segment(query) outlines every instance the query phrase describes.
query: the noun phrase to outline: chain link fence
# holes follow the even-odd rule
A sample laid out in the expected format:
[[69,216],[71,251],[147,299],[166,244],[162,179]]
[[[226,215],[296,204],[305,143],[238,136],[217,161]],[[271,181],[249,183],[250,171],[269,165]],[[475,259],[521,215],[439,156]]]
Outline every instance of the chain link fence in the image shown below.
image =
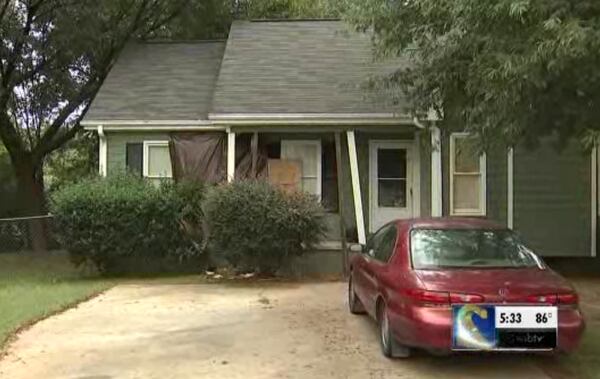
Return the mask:
[[42,216],[8,218],[0,219],[0,253],[15,253],[35,251],[36,252],[41,252],[60,249],[59,244],[53,231],[54,224],[52,215],[44,215]]

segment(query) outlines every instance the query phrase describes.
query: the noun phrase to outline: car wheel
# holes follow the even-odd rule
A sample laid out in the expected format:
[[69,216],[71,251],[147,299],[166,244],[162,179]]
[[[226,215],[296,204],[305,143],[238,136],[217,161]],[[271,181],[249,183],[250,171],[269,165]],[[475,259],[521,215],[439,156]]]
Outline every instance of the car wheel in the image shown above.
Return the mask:
[[352,275],[350,275],[348,286],[348,301],[349,309],[350,313],[355,314],[364,314],[365,312],[364,306],[362,304],[355,291],[352,278]]
[[411,353],[410,348],[402,345],[397,342],[391,331],[387,310],[385,304],[382,304],[379,308],[378,317],[380,344],[383,355],[389,358],[408,358]]

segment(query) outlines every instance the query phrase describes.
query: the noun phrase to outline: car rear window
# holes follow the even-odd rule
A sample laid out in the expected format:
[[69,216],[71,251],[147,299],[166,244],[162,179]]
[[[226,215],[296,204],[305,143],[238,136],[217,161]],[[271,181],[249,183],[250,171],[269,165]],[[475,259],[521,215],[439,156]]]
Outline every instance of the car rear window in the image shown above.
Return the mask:
[[411,232],[411,255],[413,267],[419,269],[468,268],[505,268],[538,267],[542,264],[540,259],[528,248],[523,244],[515,233],[509,230],[476,230],[466,229],[462,230],[430,229],[416,229]]

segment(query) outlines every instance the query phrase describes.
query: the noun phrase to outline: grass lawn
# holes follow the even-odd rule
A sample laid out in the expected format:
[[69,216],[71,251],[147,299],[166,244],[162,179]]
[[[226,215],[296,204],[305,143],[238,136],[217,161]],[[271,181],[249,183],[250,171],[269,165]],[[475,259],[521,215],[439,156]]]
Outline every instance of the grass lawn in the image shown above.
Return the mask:
[[94,274],[84,272],[73,267],[64,253],[48,253],[43,255],[23,254],[0,254],[0,352],[10,334],[22,326],[26,325],[76,303],[111,286],[113,282],[96,277]]

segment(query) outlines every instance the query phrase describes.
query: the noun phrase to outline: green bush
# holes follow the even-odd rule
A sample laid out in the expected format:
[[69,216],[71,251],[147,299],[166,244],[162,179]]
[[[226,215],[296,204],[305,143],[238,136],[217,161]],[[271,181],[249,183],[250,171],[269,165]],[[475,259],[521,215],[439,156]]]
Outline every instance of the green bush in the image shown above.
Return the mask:
[[56,230],[59,240],[69,252],[74,263],[78,265],[91,262],[103,273],[114,273],[120,271],[119,264],[124,261],[161,259],[166,258],[187,258],[200,254],[198,241],[202,236],[189,233],[192,224],[198,222],[201,218],[200,203],[203,191],[203,186],[188,183],[178,184],[167,183],[158,187],[142,179],[125,175],[106,178],[97,178],[84,180],[79,183],[65,186],[52,195],[51,210],[55,218]]
[[267,274],[274,274],[288,257],[301,254],[312,247],[321,239],[325,232],[324,213],[319,204],[312,196],[300,193],[289,194],[273,187],[266,182],[256,181],[243,181],[216,187],[207,192],[204,210],[210,233],[209,239],[213,254],[221,255],[236,268],[242,270],[253,270]]

